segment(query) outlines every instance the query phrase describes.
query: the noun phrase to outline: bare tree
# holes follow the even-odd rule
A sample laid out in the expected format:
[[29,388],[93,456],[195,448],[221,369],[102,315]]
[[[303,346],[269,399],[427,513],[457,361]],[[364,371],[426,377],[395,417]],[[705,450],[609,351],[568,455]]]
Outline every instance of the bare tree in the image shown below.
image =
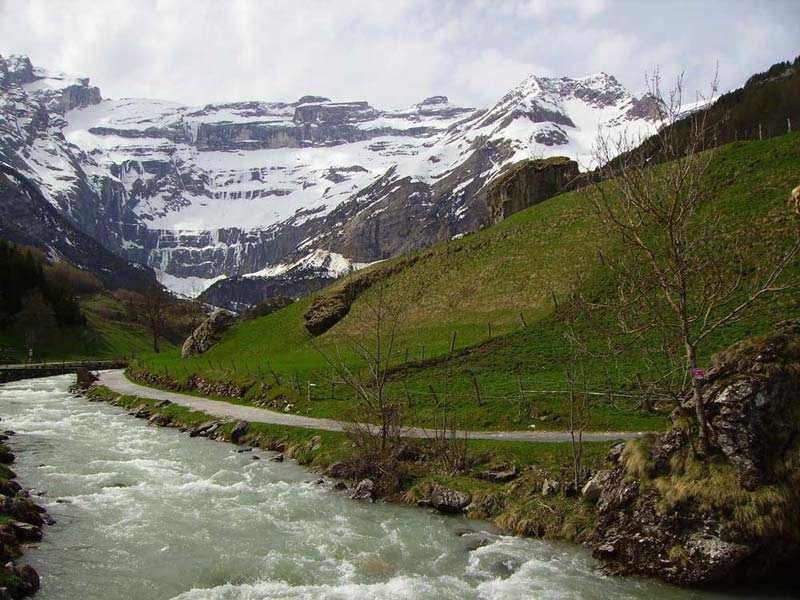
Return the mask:
[[[343,383],[356,394],[364,413],[378,422],[376,438],[379,442],[379,451],[384,454],[389,446],[389,442],[399,437],[402,417],[402,403],[393,399],[387,392],[387,385],[397,340],[405,320],[404,302],[396,297],[390,298],[387,283],[379,282],[372,286],[372,293],[363,296],[360,303],[361,313],[351,320],[350,332],[343,334],[344,344],[334,343],[334,352],[326,351],[318,342],[311,340],[314,346]],[[372,427],[358,433],[372,435]]]
[[582,462],[584,447],[583,433],[589,424],[591,413],[591,395],[587,371],[585,367],[586,361],[592,354],[584,340],[579,336],[576,325],[579,321],[588,322],[593,316],[590,306],[582,295],[580,288],[580,278],[578,278],[566,304],[557,308],[556,315],[562,324],[564,337],[569,347],[569,360],[566,374],[567,391],[570,410],[569,419],[569,429],[573,461],[573,480],[575,489],[579,491],[583,478]]
[[195,331],[200,324],[205,320],[208,315],[203,304],[195,298],[189,298],[180,302],[179,307],[180,315],[189,332],[189,336],[193,339],[193,342],[196,348]]
[[136,309],[137,315],[140,320],[148,329],[152,338],[154,352],[159,353],[159,339],[164,336],[167,325],[168,312],[173,304],[173,298],[163,287],[153,282],[145,291]]
[[[686,117],[682,111],[682,79],[665,95],[658,74],[649,79],[649,92],[658,113],[660,128],[648,142],[652,153],[636,151],[641,141],[625,134],[613,138],[601,131],[594,151],[601,182],[593,185],[592,200],[601,219],[622,237],[623,252],[609,265],[618,278],[618,297],[611,304],[626,332],[639,335],[655,330],[666,339],[683,347],[684,371],[693,373],[692,390],[701,452],[706,450],[708,439],[706,417],[703,404],[704,380],[698,369],[698,354],[704,354],[704,345],[715,331],[744,317],[762,296],[796,287],[796,282],[785,282],[781,276],[788,265],[797,258],[799,245],[794,239],[773,262],[748,260],[741,251],[740,240],[725,235],[722,215],[712,201],[708,177],[713,162],[714,125],[707,120],[708,112],[702,109]],[[672,127],[681,118],[688,118],[690,127]],[[715,81],[709,98],[704,99],[710,103],[716,91]],[[657,157],[660,164],[652,165],[649,157]]]
[[434,404],[432,449],[435,455],[440,461],[445,474],[452,476],[466,470],[468,464],[469,450],[469,438],[466,430],[460,437],[458,429],[459,422],[456,404],[450,400],[449,357],[445,364],[444,377],[441,394],[437,394],[432,385],[428,387]]

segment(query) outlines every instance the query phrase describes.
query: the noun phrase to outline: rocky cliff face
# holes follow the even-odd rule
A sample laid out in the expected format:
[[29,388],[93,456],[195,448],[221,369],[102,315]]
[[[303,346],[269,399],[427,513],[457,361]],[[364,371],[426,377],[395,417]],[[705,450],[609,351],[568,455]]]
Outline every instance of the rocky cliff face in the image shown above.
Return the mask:
[[120,288],[143,291],[156,280],[152,269],[128,261],[110,251],[90,236],[80,231],[58,212],[40,193],[38,187],[17,171],[0,161],[0,238],[18,243],[43,248],[51,260],[63,260],[82,269],[93,273],[111,290]]
[[598,477],[602,488],[598,503],[599,521],[594,540],[596,555],[612,573],[653,575],[673,582],[695,584],[725,581],[752,580],[780,576],[790,572],[800,554],[800,478],[797,467],[800,456],[800,321],[781,323],[775,332],[763,338],[740,343],[721,355],[709,373],[705,402],[711,432],[711,453],[698,457],[692,445],[692,408],[687,405],[674,413],[670,430],[649,440],[628,443],[615,469]]
[[510,215],[563,192],[574,189],[580,185],[578,163],[566,157],[553,157],[548,159],[533,159],[519,162],[507,169],[487,186],[486,195],[486,203],[490,222],[497,223]]
[[[647,132],[654,126],[639,102],[608,74],[578,79],[530,77],[486,111],[452,105],[445,96],[433,96],[402,110],[380,110],[363,101],[335,102],[320,96],[305,96],[292,103],[251,101],[193,107],[164,101],[135,99],[105,100],[88,81],[34,67],[25,56],[0,59],[0,155],[39,187],[47,200],[77,227],[121,255],[155,269],[162,281],[174,290],[194,296],[222,277],[241,277],[277,266],[291,265],[323,250],[343,256],[351,263],[370,263],[472,232],[487,223],[486,186],[508,165],[533,156],[562,155],[587,163],[597,126]],[[217,293],[235,287],[236,278]]]

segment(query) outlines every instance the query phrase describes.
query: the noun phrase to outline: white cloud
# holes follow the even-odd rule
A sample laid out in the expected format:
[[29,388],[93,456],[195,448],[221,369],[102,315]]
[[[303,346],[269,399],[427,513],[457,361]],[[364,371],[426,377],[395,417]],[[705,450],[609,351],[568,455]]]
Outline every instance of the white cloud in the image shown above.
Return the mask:
[[107,97],[140,96],[172,99],[194,104],[241,99],[293,100],[305,94],[320,94],[339,99],[364,99],[379,107],[405,106],[432,94],[445,94],[461,104],[486,106],[530,73],[577,76],[600,70],[615,74],[626,86],[642,90],[644,72],[660,66],[665,75],[686,71],[688,87],[705,83],[719,58],[723,88],[738,85],[752,72],[797,53],[796,23],[800,21],[800,3],[776,0],[768,3],[675,0],[660,3],[656,12],[650,3],[597,0],[338,0],[334,1],[246,0],[71,0],[0,0],[0,54],[28,53],[37,64],[92,78]]

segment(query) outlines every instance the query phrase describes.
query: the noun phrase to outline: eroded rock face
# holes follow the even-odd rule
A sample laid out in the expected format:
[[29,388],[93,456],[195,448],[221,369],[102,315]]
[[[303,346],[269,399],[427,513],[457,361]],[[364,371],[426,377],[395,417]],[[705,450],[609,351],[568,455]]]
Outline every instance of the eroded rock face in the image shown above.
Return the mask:
[[628,443],[615,468],[598,476],[587,484],[585,499],[598,498],[598,526],[594,536],[595,556],[603,561],[606,570],[611,573],[648,575],[683,584],[701,584],[722,581],[749,580],[784,575],[800,556],[800,526],[795,516],[800,509],[800,486],[795,472],[800,453],[800,321],[781,323],[772,334],[735,345],[717,358],[715,366],[709,370],[705,401],[710,431],[710,452],[699,457],[693,448],[692,407],[688,403],[674,412],[671,428],[664,434]]
[[227,310],[217,310],[195,329],[193,333],[187,338],[183,345],[181,355],[183,359],[196,354],[201,354],[205,352],[220,340],[222,334],[235,321],[235,315]]
[[578,185],[579,168],[578,163],[565,157],[554,157],[547,159],[532,159],[515,164],[491,183],[486,191],[486,201],[490,222],[496,223],[517,212],[563,192],[573,189]]

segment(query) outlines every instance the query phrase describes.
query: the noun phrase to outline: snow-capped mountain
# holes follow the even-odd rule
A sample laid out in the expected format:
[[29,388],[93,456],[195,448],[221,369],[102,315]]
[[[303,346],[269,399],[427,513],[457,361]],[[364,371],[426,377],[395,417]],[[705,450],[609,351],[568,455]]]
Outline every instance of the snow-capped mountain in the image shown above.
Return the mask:
[[602,73],[580,79],[529,77],[488,110],[453,106],[445,96],[434,96],[402,110],[379,110],[364,102],[335,102],[320,96],[306,96],[292,103],[254,101],[192,107],[166,101],[139,99],[102,99],[99,90],[80,79],[34,67],[25,56],[0,59],[0,155],[39,185],[46,198],[76,225],[122,255],[154,268],[164,283],[176,291],[192,295],[225,277],[236,280],[283,277],[317,262],[336,262],[337,268],[379,260],[471,232],[486,223],[483,189],[506,165],[534,156],[566,155],[587,166],[598,126],[644,133],[653,130],[649,102],[632,97],[612,76]]

